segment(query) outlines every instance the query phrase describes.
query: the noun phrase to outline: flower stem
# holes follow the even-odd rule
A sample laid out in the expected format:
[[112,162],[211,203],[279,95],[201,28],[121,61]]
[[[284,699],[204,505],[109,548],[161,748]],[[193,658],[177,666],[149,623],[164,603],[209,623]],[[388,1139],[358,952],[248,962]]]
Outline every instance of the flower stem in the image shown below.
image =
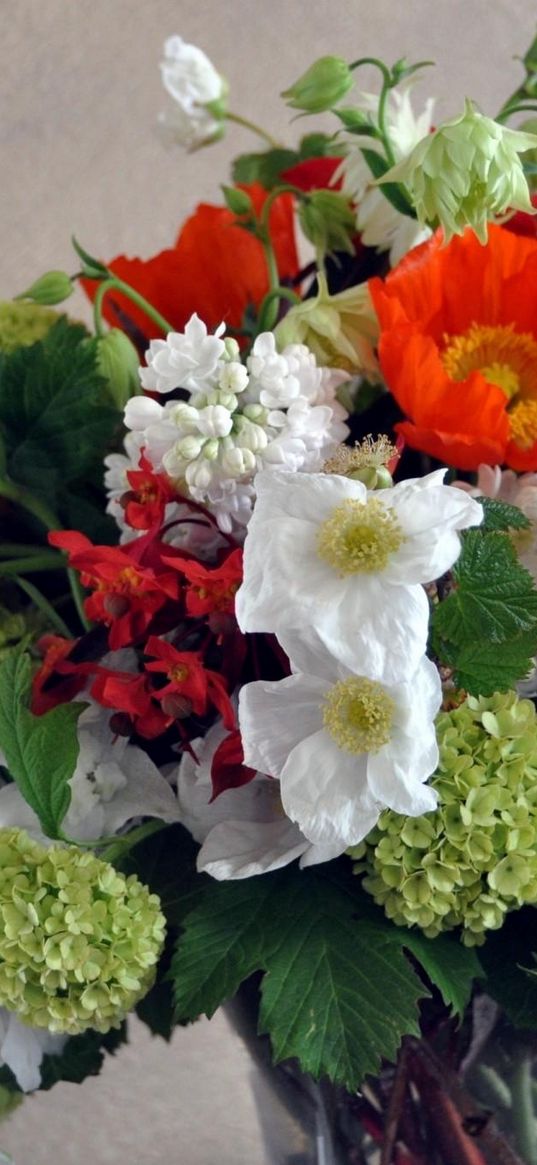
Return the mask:
[[235,113],[227,110],[226,115],[227,120],[244,128],[248,129],[261,138],[272,148],[279,148],[280,144],[272,135],[257,124],[241,115]]
[[40,552],[18,558],[0,562],[0,577],[5,576],[45,571],[63,569],[64,565],[63,556],[53,551],[44,550]]
[[515,1064],[511,1080],[512,1108],[514,1130],[517,1147],[527,1165],[537,1165],[537,1123],[533,1105],[532,1090],[532,1057],[529,1049],[525,1047],[519,1051]]
[[[61,530],[62,526],[55,514],[44,502],[22,486],[6,479],[0,479],[0,495],[20,506],[39,520],[48,531]],[[78,576],[74,570],[67,568],[67,574],[72,595],[78,615],[84,630],[89,630],[90,624],[86,617],[83,606],[84,594]]]
[[112,274],[111,276],[100,283],[95,296],[93,308],[94,324],[97,335],[101,337],[104,333],[102,321],[102,306],[105,295],[110,291],[116,290],[132,301],[137,306],[155,323],[162,333],[166,334],[174,331],[173,326],[139,293],[127,283]]
[[63,620],[41,592],[31,583],[27,580],[14,575],[13,581],[30,599],[46,618],[51,626],[53,626],[63,637],[71,639],[71,632]]

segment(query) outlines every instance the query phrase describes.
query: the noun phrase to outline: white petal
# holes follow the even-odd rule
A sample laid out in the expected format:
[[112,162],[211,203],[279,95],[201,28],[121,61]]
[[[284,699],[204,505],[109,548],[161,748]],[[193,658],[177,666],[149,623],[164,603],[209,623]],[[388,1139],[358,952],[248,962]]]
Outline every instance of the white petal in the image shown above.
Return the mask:
[[297,674],[277,682],[256,681],[244,686],[239,693],[239,723],[243,744],[245,764],[275,777],[279,776],[289,754],[304,737],[316,732],[322,725],[321,703],[328,684],[321,679]]
[[378,819],[381,806],[375,803],[367,787],[367,757],[363,755],[354,756],[341,751],[324,729],[304,739],[291,753],[281,775],[281,793],[283,806],[288,816],[296,822],[310,841],[324,845],[355,845],[368,834]]
[[282,815],[278,819],[268,823],[234,820],[223,821],[210,831],[199,853],[197,864],[198,870],[207,872],[218,880],[246,878],[273,870],[288,864],[309,848],[309,844],[298,827]]
[[333,860],[340,856],[346,850],[346,845],[339,842],[329,845],[325,845],[310,843],[300,859],[299,865],[301,869],[303,868]]
[[101,803],[104,813],[104,828],[106,833],[116,833],[127,821],[139,816],[158,818],[166,822],[173,822],[181,819],[176,797],[168,783],[144,751],[131,745],[126,751],[123,763],[123,770],[127,777],[127,784],[115,794],[110,801]]
[[392,507],[404,531],[405,540],[386,568],[385,577],[387,581],[405,584],[430,582],[444,574],[453,564],[460,554],[460,540],[458,532],[472,526],[479,526],[483,519],[483,507],[468,494],[454,487],[443,485],[439,479],[446,471],[440,470],[424,478],[406,481],[382,493],[381,500]]
[[1,1008],[7,1027],[0,1048],[1,1058],[13,1073],[21,1089],[25,1092],[30,1092],[40,1087],[41,1081],[40,1065],[44,1054],[60,1054],[68,1037],[53,1034],[44,1029],[39,1029],[23,1024],[14,1013],[9,1013]]
[[0,828],[13,827],[22,829],[27,831],[33,839],[47,845],[53,844],[46,838],[42,831],[38,817],[28,804],[15,783],[10,783],[3,786],[0,790]]

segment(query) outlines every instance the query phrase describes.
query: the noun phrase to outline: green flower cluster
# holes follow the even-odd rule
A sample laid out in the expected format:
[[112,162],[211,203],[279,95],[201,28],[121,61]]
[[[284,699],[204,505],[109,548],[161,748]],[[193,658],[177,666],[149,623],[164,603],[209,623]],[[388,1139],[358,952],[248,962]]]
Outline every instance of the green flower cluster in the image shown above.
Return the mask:
[[164,922],[159,900],[134,875],[126,877],[93,854],[73,846],[44,848],[20,829],[0,828],[0,1005],[16,1012],[24,1023],[76,1035],[91,1027],[103,1033],[117,1025],[151,986],[164,937]]
[[10,353],[20,347],[30,346],[43,338],[54,324],[61,318],[57,312],[48,308],[32,303],[9,301],[0,302],[0,351]]
[[461,925],[463,942],[470,946],[483,943],[486,930],[501,928],[506,912],[537,900],[537,716],[533,703],[510,692],[487,697],[469,697],[458,707],[437,717],[437,732],[440,754],[439,767],[430,782],[439,794],[438,810],[414,819],[385,810],[376,828],[352,854],[362,859],[355,868],[357,873],[365,870],[364,887],[397,925],[419,926],[430,938]]

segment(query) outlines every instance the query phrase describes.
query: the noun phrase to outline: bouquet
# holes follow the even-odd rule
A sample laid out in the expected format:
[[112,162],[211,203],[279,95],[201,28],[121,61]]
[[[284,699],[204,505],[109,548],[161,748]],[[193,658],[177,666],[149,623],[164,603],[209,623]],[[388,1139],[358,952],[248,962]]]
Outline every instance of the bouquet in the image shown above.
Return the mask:
[[[322,1161],[367,1162],[378,1148],[383,1165],[478,1165],[537,1161],[532,1052],[537,1022],[537,427],[537,320],[531,272],[536,274],[537,42],[524,56],[521,85],[493,118],[468,100],[453,120],[435,124],[432,100],[419,98],[426,63],[321,56],[282,96],[299,118],[332,114],[331,131],[310,130],[291,148],[229,108],[228,85],[202,51],[173,35],[165,43],[162,77],[169,101],[161,132],[188,150],[209,146],[233,120],[249,125],[262,146],[236,159],[221,204],[198,206],[168,250],[152,258],[97,259],[75,239],[77,274],[51,270],[0,310],[0,1064],[0,1100],[7,1113],[24,1093],[93,1073],[127,1038],[130,1012],[161,1036],[232,999],[245,1001],[290,1093],[301,1071],[342,1125]],[[94,333],[59,309],[78,280],[93,303]],[[363,65],[377,72],[375,93],[359,90]]]

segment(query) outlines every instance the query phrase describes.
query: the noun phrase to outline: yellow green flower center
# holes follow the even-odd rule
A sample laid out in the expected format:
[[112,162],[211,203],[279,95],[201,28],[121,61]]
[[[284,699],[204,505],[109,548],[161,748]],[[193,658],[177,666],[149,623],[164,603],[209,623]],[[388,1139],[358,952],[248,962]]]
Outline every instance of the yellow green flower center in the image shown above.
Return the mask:
[[354,754],[377,752],[389,741],[395,709],[395,703],[379,683],[363,678],[353,677],[334,685],[327,694],[323,714],[323,724],[341,749]]
[[319,556],[341,575],[380,572],[385,568],[390,558],[399,548],[404,541],[403,531],[394,512],[374,497],[364,502],[354,499],[348,499],[334,508],[330,517],[323,522],[318,532],[317,549]]
[[473,371],[481,371],[488,382],[501,388],[508,400],[508,414],[512,440],[522,449],[529,449],[537,439],[537,341],[531,333],[517,333],[512,325],[489,326],[474,324],[464,334],[444,337],[445,346],[442,355],[442,363],[451,379],[456,381],[465,380]]

